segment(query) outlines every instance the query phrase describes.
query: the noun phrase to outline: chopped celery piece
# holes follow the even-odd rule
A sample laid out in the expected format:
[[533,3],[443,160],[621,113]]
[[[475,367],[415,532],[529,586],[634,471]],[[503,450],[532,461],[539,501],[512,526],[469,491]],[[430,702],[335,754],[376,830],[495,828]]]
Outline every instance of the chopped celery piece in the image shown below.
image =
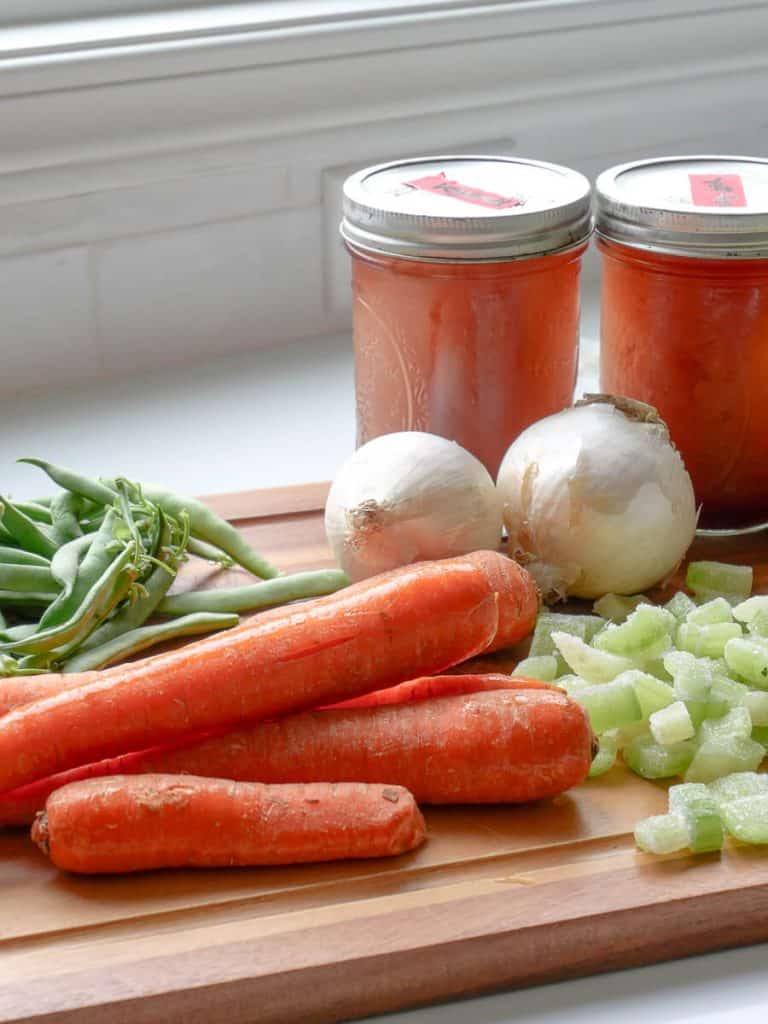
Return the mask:
[[768,638],[768,611],[761,610],[752,618],[748,624],[748,630],[749,634],[755,637]]
[[693,759],[696,749],[695,744],[691,739],[672,746],[663,746],[655,742],[651,736],[639,736],[624,747],[622,754],[624,761],[633,772],[647,779],[657,779],[674,777],[684,773]]
[[603,619],[595,616],[559,613],[543,611],[538,616],[529,651],[529,658],[548,655],[555,656],[558,662],[558,675],[563,674],[567,671],[567,665],[560,655],[552,638],[553,632],[561,632],[570,634],[588,642],[605,623]]
[[768,615],[768,595],[758,595],[741,602],[732,609],[733,618],[741,622],[748,624],[752,622],[759,614],[764,612]]
[[688,613],[697,607],[693,600],[686,594],[682,591],[678,591],[673,596],[663,607],[674,616],[679,621],[684,620]]
[[768,844],[768,793],[745,797],[724,804],[721,809],[721,816],[723,824],[730,835],[743,842],[754,844]]
[[675,624],[675,618],[662,608],[648,604],[641,604],[621,625],[609,625],[594,638],[593,646],[600,650],[625,657],[637,658],[658,658],[672,646],[669,632]]
[[597,735],[641,719],[641,709],[631,682],[614,680],[614,681],[590,686],[579,691],[575,697],[588,713],[592,728]]
[[615,765],[618,747],[616,740],[603,735],[599,741],[599,749],[593,760],[588,774],[591,778],[600,776],[610,770]]
[[699,747],[685,774],[685,782],[711,782],[720,777],[734,772],[755,771],[759,766],[765,755],[765,747],[750,738],[730,735],[705,740]]
[[768,727],[754,726],[752,730],[751,737],[753,740],[761,744],[766,750],[768,753]]
[[705,659],[696,658],[688,652],[672,651],[667,654],[664,659],[664,665],[672,675],[675,694],[682,699],[696,699],[703,700],[708,698],[713,681],[713,674],[710,662]]
[[719,597],[693,608],[686,616],[686,621],[700,626],[729,622],[733,622],[734,618],[729,602],[721,597]]
[[724,653],[729,669],[756,687],[763,689],[768,689],[768,646],[753,639],[737,638],[727,641]]
[[630,670],[616,678],[620,680],[627,679],[631,681],[640,705],[642,717],[647,720],[651,714],[673,703],[675,699],[675,695],[670,685],[647,673],[636,670]]
[[723,832],[716,800],[706,785],[693,783],[671,786],[669,793],[669,812],[683,817],[688,826],[690,838],[689,844],[693,853],[703,853],[721,849],[723,844]]
[[595,602],[593,606],[593,612],[605,619],[615,623],[622,623],[638,605],[649,602],[644,595],[638,595],[624,596],[611,593],[605,595]]
[[698,657],[718,658],[723,654],[726,644],[734,638],[741,638],[742,634],[741,626],[734,622],[723,622],[700,626],[690,622],[682,622],[677,630],[676,637],[677,647]]
[[670,746],[691,738],[695,735],[695,729],[686,705],[681,701],[677,701],[652,713],[649,719],[649,725],[651,733],[656,742],[664,746]]
[[749,566],[728,564],[712,561],[697,561],[689,564],[686,575],[686,586],[698,596],[706,595],[708,597],[722,596],[747,598],[751,592],[753,580],[753,569]]
[[682,817],[676,814],[667,814],[649,817],[638,822],[634,831],[635,842],[640,849],[646,852],[661,855],[677,852],[688,847],[690,840],[690,833],[687,821]]
[[707,720],[712,717],[711,712],[712,702],[708,698],[703,700],[693,699],[685,699],[686,707],[693,723],[697,729]]
[[604,734],[615,740],[620,751],[628,744],[641,737],[652,742],[646,719],[638,721],[626,724],[615,730],[610,730]]
[[709,784],[709,789],[719,806],[746,797],[764,794],[768,794],[768,775],[751,772],[740,772],[730,774],[716,780]]
[[753,726],[768,726],[768,691],[748,690],[741,699],[741,706],[745,708],[748,712]]
[[672,677],[665,667],[662,658],[648,660],[644,662],[644,671],[649,674],[662,681],[668,683],[672,683]]
[[511,677],[528,678],[548,682],[554,681],[557,675],[558,664],[556,656],[551,655],[540,655],[526,658],[519,662]]
[[622,672],[635,666],[631,660],[592,648],[579,638],[566,633],[556,632],[551,635],[554,643],[570,668],[584,679],[594,683],[605,683],[613,679]]
[[707,703],[706,718],[718,718],[725,714],[730,708],[738,706],[742,703],[743,698],[748,691],[744,685],[735,681],[724,675],[717,674],[714,678]]
[[704,721],[701,726],[699,739],[702,742],[723,737],[740,737],[747,738],[751,737],[752,723],[749,712],[744,706],[730,709],[722,718],[711,718]]

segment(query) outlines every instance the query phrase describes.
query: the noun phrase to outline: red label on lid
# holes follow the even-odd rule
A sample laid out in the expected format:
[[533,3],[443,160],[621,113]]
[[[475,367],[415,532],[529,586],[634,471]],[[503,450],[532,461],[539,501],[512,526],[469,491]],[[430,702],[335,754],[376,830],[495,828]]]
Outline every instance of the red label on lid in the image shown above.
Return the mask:
[[507,197],[469,185],[465,185],[447,178],[445,171],[438,174],[428,175],[421,178],[411,180],[403,183],[410,187],[452,197],[461,201],[493,209],[505,209],[524,205],[524,200],[516,197]]
[[689,174],[693,204],[697,206],[720,207],[746,207],[747,203],[743,184],[740,174]]

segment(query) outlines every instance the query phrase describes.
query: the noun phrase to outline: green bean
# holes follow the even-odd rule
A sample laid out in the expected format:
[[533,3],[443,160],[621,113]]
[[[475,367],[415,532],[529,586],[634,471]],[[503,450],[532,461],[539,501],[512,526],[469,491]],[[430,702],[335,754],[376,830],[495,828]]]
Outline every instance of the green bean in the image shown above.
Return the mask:
[[24,668],[15,659],[8,655],[0,655],[0,677],[10,677],[37,674],[39,670],[35,669],[30,670]]
[[[235,528],[197,499],[181,496],[157,487],[141,484],[140,489],[143,496],[161,508],[169,515],[178,518],[185,513],[189,516],[191,535],[196,539],[212,545],[228,555],[236,563],[260,578],[273,578],[279,576],[279,570],[265,560],[249,545]],[[107,479],[103,482],[110,487],[116,487],[117,481]]]
[[62,545],[56,553],[50,563],[51,575],[62,587],[64,596],[69,596],[74,585],[80,561],[94,540],[94,535],[84,535]]
[[[11,547],[20,548],[20,546],[13,536],[3,527],[0,521],[0,543],[5,547]],[[0,514],[0,520],[2,517]]]
[[43,523],[47,525],[51,525],[51,512],[49,508],[35,502],[15,502],[15,507],[26,515],[30,519],[36,522]]
[[15,548],[0,546],[0,563],[4,564],[27,565],[39,566],[47,568],[51,566],[51,561],[46,557],[30,552]]
[[62,545],[74,539],[81,537],[83,532],[78,521],[78,515],[80,508],[80,502],[77,496],[67,491],[56,495],[51,504],[50,511],[53,538],[58,545]]
[[183,554],[183,543],[179,548],[172,545],[172,526],[163,516],[163,525],[158,546],[158,562],[150,576],[143,584],[144,593],[97,628],[78,649],[84,653],[109,642],[127,632],[134,630],[143,625],[160,603],[174,581],[176,570]]
[[187,551],[191,554],[210,562],[217,564],[224,568],[229,568],[235,565],[233,559],[218,548],[197,539],[190,537],[187,547]]
[[30,593],[56,591],[56,585],[49,568],[30,565],[0,565],[0,589]]
[[73,493],[89,499],[99,505],[111,505],[117,497],[117,493],[98,481],[92,480],[72,471],[35,458],[23,458],[16,461],[29,464],[41,469],[56,483],[64,489]]
[[5,608],[26,608],[50,605],[59,595],[58,591],[34,593],[0,590],[0,607]]
[[0,634],[4,642],[25,639],[33,634],[37,629],[36,623],[23,623],[15,626],[4,628]]
[[[114,560],[115,530],[122,520],[115,509],[110,509],[99,531],[91,537],[88,545],[86,538],[79,538],[67,545],[68,562],[57,559],[56,570],[63,589],[60,599],[50,606],[41,619],[40,626],[43,631],[69,620],[81,603],[88,591]],[[75,562],[76,578],[71,580],[72,563],[73,557],[87,547],[87,551],[79,568]]]
[[204,634],[233,627],[239,623],[239,617],[234,614],[219,614],[197,613],[169,621],[132,630],[92,650],[76,655],[65,662],[60,670],[66,674],[102,668],[163,642],[183,637]]
[[24,549],[49,558],[55,553],[57,546],[43,528],[5,499],[0,498],[0,518],[5,529]]
[[160,614],[174,615],[205,611],[226,613],[250,611],[305,598],[321,596],[332,593],[349,584],[349,578],[339,570],[322,570],[285,576],[248,586],[188,592],[165,598],[157,609]]
[[126,594],[136,575],[132,572],[131,560],[134,553],[129,546],[122,550],[90,588],[70,618],[47,629],[40,630],[28,638],[0,646],[0,651],[6,650],[15,655],[23,654],[38,655],[53,651],[69,650],[76,644],[85,639],[98,623],[100,616],[106,616]]
[[[164,489],[141,484],[140,490],[144,497],[177,519],[185,510],[189,516],[191,533],[194,538],[214,545],[232,558],[234,562],[262,578],[273,578],[279,576],[279,570],[261,557],[244,539],[234,527],[198,500],[177,495]],[[106,505],[114,502],[119,493],[116,480],[95,481],[69,470],[37,459],[26,458],[18,461],[38,466],[55,482],[70,491]]]
[[0,635],[3,639],[7,639],[7,633],[8,623],[0,609]]

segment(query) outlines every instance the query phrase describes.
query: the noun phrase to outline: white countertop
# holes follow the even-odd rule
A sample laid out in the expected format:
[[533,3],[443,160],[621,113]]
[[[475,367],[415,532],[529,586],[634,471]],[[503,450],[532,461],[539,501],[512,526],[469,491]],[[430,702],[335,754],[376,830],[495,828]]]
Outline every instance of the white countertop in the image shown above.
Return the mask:
[[[205,494],[328,479],[354,446],[354,411],[350,339],[341,337],[310,343],[298,343],[193,365],[4,402],[0,414],[0,492],[22,499],[48,492],[45,479],[36,469],[13,462],[20,455],[38,456],[92,474],[118,471],[129,477],[161,480],[182,493]],[[609,1024],[652,1021],[669,1024],[764,1024],[768,1007],[768,944],[665,964],[381,1017],[384,1024]],[[579,391],[595,387],[596,346],[586,341]]]

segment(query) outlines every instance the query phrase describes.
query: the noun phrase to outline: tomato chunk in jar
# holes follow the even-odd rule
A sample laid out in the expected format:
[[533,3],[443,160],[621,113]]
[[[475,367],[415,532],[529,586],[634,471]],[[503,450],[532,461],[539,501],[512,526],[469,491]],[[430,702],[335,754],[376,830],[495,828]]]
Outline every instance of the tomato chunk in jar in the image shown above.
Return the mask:
[[655,406],[664,419],[692,477],[696,496],[702,507],[700,525],[713,528],[746,526],[768,519],[768,162],[749,158],[685,157],[648,161],[610,169],[597,179],[597,243],[602,255],[601,341],[601,390],[627,395]]
[[406,430],[428,431],[452,439],[473,452],[494,476],[509,445],[526,426],[571,404],[577,371],[580,262],[591,227],[589,183],[577,172],[547,164],[493,157],[448,157],[386,165],[361,172],[347,181],[341,231],[352,257],[353,312],[358,445],[384,433]]

